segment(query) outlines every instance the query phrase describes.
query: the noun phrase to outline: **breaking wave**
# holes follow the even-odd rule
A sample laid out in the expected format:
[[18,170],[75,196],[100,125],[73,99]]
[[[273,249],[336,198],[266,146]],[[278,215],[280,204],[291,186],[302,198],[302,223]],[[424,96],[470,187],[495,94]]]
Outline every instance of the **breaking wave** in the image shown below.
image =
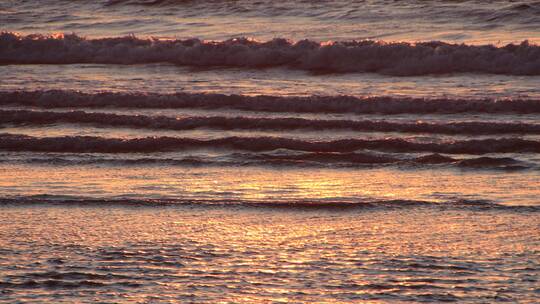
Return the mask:
[[171,40],[143,39],[132,36],[113,38],[89,39],[72,34],[68,35],[45,36],[38,34],[23,36],[13,33],[5,32],[0,34],[0,64],[63,64],[86,63],[123,64],[158,63],[171,63],[184,66],[201,67],[229,67],[252,68],[284,67],[301,70],[330,73],[349,73],[366,72],[402,76],[455,73],[481,73],[519,75],[540,75],[540,46],[531,44],[524,40],[521,44],[509,44],[505,46],[452,44],[437,41],[420,43],[364,41],[348,41],[323,43],[307,40],[292,42],[286,39],[278,38],[263,43],[245,38],[234,39],[223,41],[204,41],[199,39]]
[[0,149],[10,151],[57,152],[64,152],[81,153],[85,152],[100,153],[140,153],[178,151],[197,149],[228,149],[257,152],[269,151],[281,149],[310,152],[351,152],[364,149],[388,152],[429,152],[451,154],[521,153],[540,153],[540,141],[528,140],[517,138],[501,138],[455,141],[440,143],[427,143],[410,141],[399,138],[373,139],[346,139],[330,141],[310,141],[297,139],[277,137],[228,137],[206,140],[190,138],[164,137],[150,137],[131,139],[104,138],[89,136],[36,137],[3,133],[0,137]]
[[172,108],[199,109],[228,109],[265,112],[316,113],[344,113],[367,114],[377,113],[390,115],[395,114],[414,113],[419,114],[442,113],[446,114],[459,113],[518,113],[523,114],[540,113],[540,100],[518,98],[514,99],[451,99],[447,98],[431,99],[403,97],[366,97],[362,98],[350,96],[314,96],[304,97],[254,96],[195,93],[179,93],[169,94],[147,93],[116,93],[112,92],[92,93],[64,90],[43,90],[41,91],[10,91],[0,92],[0,105],[13,105],[46,108]]

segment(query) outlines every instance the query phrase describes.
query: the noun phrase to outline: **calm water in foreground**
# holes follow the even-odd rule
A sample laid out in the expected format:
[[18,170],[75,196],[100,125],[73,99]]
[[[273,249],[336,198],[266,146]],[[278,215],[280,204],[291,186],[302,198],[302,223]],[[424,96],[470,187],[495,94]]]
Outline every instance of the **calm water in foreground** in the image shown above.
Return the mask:
[[247,207],[153,206],[127,207],[103,203],[97,206],[8,205],[1,207],[0,219],[5,224],[0,232],[2,243],[0,266],[2,273],[2,300],[7,303],[15,301],[69,303],[73,301],[114,303],[221,302],[241,303],[266,302],[300,303],[305,302],[333,303],[352,302],[440,302],[445,301],[485,303],[503,301],[533,303],[538,299],[538,276],[540,239],[538,233],[538,214],[527,210],[486,210],[482,207],[455,207],[415,206],[391,208],[369,208],[335,209]]

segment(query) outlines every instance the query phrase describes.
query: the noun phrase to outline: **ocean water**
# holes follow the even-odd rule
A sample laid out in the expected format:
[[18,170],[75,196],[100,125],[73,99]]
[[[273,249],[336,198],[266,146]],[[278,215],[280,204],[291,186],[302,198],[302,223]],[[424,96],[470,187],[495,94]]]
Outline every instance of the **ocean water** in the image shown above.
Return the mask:
[[0,303],[340,303],[453,302],[486,303],[503,302],[536,303],[540,296],[540,1],[392,1],[380,0],[260,1],[118,0],[114,1],[8,0],[0,3]]

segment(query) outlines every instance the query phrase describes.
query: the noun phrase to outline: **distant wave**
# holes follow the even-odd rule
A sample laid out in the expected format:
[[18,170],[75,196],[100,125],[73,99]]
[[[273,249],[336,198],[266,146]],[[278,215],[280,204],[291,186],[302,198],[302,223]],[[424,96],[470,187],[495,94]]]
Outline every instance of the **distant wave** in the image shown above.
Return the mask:
[[228,109],[266,112],[315,113],[396,114],[413,113],[418,114],[441,113],[449,114],[456,113],[518,113],[523,114],[540,113],[540,100],[520,99],[455,99],[447,98],[431,99],[400,97],[371,97],[361,98],[349,96],[318,96],[302,97],[252,96],[216,94],[192,93],[159,94],[153,93],[114,93],[110,92],[96,93],[87,93],[65,90],[45,90],[43,91],[14,91],[0,92],[0,105],[15,105],[48,108],[174,108],[201,109]]
[[439,208],[443,210],[471,210],[480,211],[501,210],[519,212],[536,212],[540,211],[538,206],[515,205],[509,206],[483,200],[470,200],[460,199],[441,202],[414,200],[402,200],[398,199],[388,200],[365,200],[351,201],[303,199],[298,200],[275,201],[269,200],[263,201],[232,199],[223,200],[187,199],[177,199],[165,198],[161,199],[103,198],[80,197],[47,195],[0,197],[0,205],[17,205],[30,204],[96,206],[131,206],[148,207],[171,206],[216,207],[220,208],[235,207],[258,208],[278,208],[306,210],[334,210],[367,209],[400,209],[423,208]]
[[179,151],[204,148],[215,149],[229,149],[258,152],[282,149],[311,152],[351,152],[362,149],[390,152],[429,152],[451,154],[520,153],[540,153],[540,141],[528,140],[516,138],[503,138],[454,141],[442,143],[430,143],[414,142],[399,138],[373,139],[348,139],[329,141],[311,141],[288,138],[274,137],[228,137],[216,139],[204,140],[189,138],[165,137],[151,137],[132,139],[103,138],[90,136],[36,137],[2,133],[0,137],[0,149],[10,151],[63,152],[130,153],[142,153],[166,151]]
[[265,42],[258,42],[244,38],[213,42],[196,39],[178,40],[168,40],[142,39],[131,36],[115,38],[87,39],[76,35],[46,36],[37,34],[24,36],[4,31],[0,36],[0,64],[61,64],[84,63],[129,64],[166,62],[184,66],[203,67],[230,67],[253,68],[284,67],[309,71],[333,73],[346,73],[367,72],[402,76],[457,73],[484,73],[518,75],[540,75],[540,46],[529,44],[526,40],[519,45],[511,44],[501,47],[490,45],[479,46],[460,44],[450,44],[436,41],[412,44],[404,42],[351,41],[324,43],[307,40],[294,42],[284,39],[275,39]]
[[317,120],[298,118],[263,118],[210,116],[211,117],[168,117],[164,116],[124,115],[101,113],[89,113],[81,111],[65,112],[49,112],[18,110],[0,110],[0,125],[5,124],[44,125],[62,123],[90,124],[103,127],[124,127],[166,130],[190,130],[200,128],[206,128],[222,130],[293,130],[301,129],[306,130],[348,130],[366,132],[395,132],[445,134],[540,134],[540,124],[483,122],[467,122],[433,123],[420,122],[408,123],[368,120],[353,121],[349,120]]

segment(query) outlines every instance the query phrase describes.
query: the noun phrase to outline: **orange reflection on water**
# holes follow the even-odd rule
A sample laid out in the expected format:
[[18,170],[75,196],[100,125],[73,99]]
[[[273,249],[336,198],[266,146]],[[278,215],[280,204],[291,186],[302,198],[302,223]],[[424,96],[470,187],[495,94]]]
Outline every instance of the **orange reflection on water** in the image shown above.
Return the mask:
[[0,191],[8,191],[10,195],[32,195],[41,194],[104,197],[175,198],[204,200],[272,202],[315,201],[338,201],[351,202],[398,199],[403,200],[419,200],[437,202],[445,202],[460,199],[486,199],[501,203],[519,205],[536,204],[540,193],[540,187],[532,186],[537,184],[537,174],[533,172],[464,171],[454,170],[399,170],[388,168],[353,170],[321,169],[270,169],[255,167],[204,167],[171,167],[159,166],[125,167],[121,168],[106,165],[84,166],[63,166],[55,167],[45,166],[11,165],[5,164],[0,167]]

